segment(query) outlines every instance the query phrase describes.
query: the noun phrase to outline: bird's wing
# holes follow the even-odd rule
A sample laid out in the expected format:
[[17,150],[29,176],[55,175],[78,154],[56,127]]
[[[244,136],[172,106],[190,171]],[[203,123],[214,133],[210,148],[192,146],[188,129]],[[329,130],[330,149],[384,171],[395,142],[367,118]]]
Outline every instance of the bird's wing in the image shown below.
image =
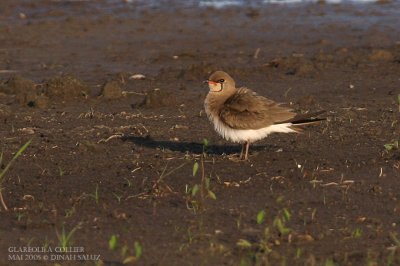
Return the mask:
[[227,99],[220,111],[219,116],[221,120],[232,128],[237,129],[258,129],[270,126],[270,125],[277,124],[292,119],[296,114],[289,108],[280,106],[280,104],[259,95],[247,88],[240,88],[234,95]]

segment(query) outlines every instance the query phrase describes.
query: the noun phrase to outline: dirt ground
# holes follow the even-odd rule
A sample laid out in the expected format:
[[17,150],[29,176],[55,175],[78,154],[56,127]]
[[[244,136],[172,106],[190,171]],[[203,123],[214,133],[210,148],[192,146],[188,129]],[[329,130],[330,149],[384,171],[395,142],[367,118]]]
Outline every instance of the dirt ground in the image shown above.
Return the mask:
[[[81,1],[0,1],[0,142],[3,153],[0,172],[24,143],[33,140],[0,181],[4,200],[9,209],[0,211],[0,265],[247,265],[400,265],[400,122],[400,2],[384,1],[359,5],[349,3],[331,4],[261,5],[257,7],[195,8],[183,5],[143,6],[133,1]],[[246,86],[274,100],[288,103],[299,113],[327,110],[325,122],[305,128],[302,134],[275,134],[251,146],[249,161],[237,161],[240,146],[224,141],[215,133],[203,110],[203,102],[208,88],[202,83],[212,71],[219,69],[229,72],[240,86]],[[79,252],[59,252],[54,249],[65,246],[83,247]]]

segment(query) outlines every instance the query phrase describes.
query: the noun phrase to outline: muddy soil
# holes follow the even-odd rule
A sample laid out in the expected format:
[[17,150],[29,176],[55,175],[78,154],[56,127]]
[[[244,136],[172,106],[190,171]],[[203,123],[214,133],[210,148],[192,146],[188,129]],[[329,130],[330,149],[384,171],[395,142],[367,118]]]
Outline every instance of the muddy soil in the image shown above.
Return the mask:
[[[1,172],[24,143],[33,140],[0,181],[4,201],[9,210],[0,212],[0,265],[236,265],[400,265],[400,122],[400,3],[396,1],[362,4],[323,4],[267,5],[255,7],[193,8],[171,4],[166,7],[142,7],[133,1],[86,2],[26,1],[0,1],[0,134],[2,154]],[[223,69],[232,75],[239,86],[246,86],[277,101],[287,103],[300,113],[325,110],[327,121],[306,128],[302,134],[277,134],[253,144],[248,161],[238,161],[239,146],[221,139],[214,131],[202,108],[207,89],[202,82],[213,71]],[[77,252],[59,252],[54,249],[61,246],[83,247]],[[21,248],[37,248],[23,252]]]

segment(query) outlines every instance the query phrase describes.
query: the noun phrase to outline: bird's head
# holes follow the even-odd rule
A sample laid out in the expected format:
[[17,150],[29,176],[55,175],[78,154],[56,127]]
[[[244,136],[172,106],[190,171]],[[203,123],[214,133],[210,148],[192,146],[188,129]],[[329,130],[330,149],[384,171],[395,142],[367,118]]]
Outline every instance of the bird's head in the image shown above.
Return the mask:
[[208,84],[210,91],[210,93],[223,94],[228,93],[235,90],[235,82],[230,75],[225,72],[221,71],[216,71],[204,82]]

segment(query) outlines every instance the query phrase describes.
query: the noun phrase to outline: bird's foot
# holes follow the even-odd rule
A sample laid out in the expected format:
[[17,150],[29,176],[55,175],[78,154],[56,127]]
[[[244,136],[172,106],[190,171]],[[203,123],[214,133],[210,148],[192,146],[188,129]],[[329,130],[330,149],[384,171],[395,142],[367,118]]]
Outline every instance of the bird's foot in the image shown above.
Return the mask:
[[239,155],[238,157],[238,154],[233,154],[228,156],[227,156],[229,160],[236,162],[241,162],[246,161],[244,157],[244,155]]

